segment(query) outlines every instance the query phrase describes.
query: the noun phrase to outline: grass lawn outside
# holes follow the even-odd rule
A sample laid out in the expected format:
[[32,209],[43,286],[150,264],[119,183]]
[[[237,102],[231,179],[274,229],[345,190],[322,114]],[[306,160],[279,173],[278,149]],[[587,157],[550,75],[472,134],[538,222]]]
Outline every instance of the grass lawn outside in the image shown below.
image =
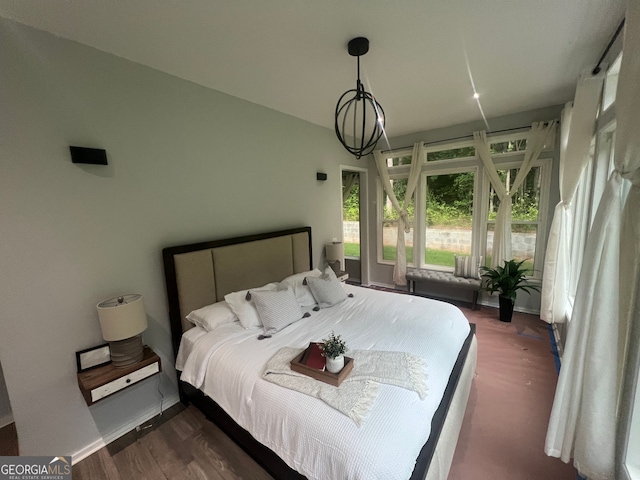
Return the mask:
[[[426,248],[425,253],[426,264],[450,267],[454,267],[455,262],[454,260],[455,252]],[[344,248],[345,256],[351,256],[360,257],[360,248],[359,244],[351,243],[345,243]],[[383,259],[389,261],[396,261],[396,246],[385,245],[383,248]],[[407,263],[413,263],[413,247],[406,247],[406,253]],[[522,266],[533,271],[533,261],[529,258]],[[485,265],[490,265],[491,257],[487,255]]]
[[[429,264],[454,267],[454,252],[426,248],[426,259]],[[351,243],[344,243],[344,250],[345,256],[355,256],[359,258],[360,254],[359,244]],[[387,245],[383,247],[383,260],[394,261],[396,260],[396,247]],[[406,253],[407,263],[413,263],[413,247],[406,247]]]

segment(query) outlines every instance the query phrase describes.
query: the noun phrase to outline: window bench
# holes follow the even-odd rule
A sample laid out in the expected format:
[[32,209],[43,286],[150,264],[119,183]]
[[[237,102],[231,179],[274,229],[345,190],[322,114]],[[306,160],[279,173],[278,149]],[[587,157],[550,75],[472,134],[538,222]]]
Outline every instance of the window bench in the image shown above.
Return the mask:
[[407,271],[406,277],[407,281],[407,288],[410,293],[415,294],[417,290],[415,286],[416,282],[424,284],[428,287],[429,284],[451,287],[459,291],[461,290],[471,292],[472,296],[471,306],[472,310],[476,310],[477,306],[478,294],[482,284],[482,280],[454,276],[452,272],[446,272],[433,270],[419,269],[413,269]]

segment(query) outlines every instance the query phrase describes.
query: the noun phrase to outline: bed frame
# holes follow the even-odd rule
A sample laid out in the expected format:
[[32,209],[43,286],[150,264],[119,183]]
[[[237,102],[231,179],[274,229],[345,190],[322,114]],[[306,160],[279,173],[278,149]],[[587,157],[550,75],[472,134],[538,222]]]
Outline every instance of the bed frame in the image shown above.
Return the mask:
[[[313,269],[311,230],[310,226],[285,230],[164,248],[163,255],[174,355],[177,356],[182,334],[192,326],[184,317],[191,311],[224,299],[224,294],[260,286],[270,282],[277,282],[290,275]],[[475,325],[472,329],[458,357],[441,403],[432,421],[431,435],[418,456],[411,480],[446,480],[463,418],[476,363],[477,345],[475,339]],[[179,380],[181,372],[177,372],[180,398],[183,403],[193,403],[276,479],[289,480],[306,478],[291,468],[272,451],[254,439],[251,434],[236,424],[226,412],[210,398],[190,385]]]

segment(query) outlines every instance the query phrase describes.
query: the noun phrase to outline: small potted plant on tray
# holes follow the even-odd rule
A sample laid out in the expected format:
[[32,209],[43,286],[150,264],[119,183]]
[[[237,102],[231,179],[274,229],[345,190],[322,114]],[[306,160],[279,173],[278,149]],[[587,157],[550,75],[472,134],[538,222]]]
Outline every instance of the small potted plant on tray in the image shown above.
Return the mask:
[[515,302],[518,290],[522,290],[530,294],[530,290],[540,291],[538,286],[529,284],[525,275],[532,270],[521,267],[526,260],[518,262],[512,259],[504,262],[504,266],[492,268],[481,266],[480,270],[482,278],[486,281],[483,289],[492,293],[499,292],[499,302],[500,310],[499,315],[500,321],[507,322],[511,322]]
[[326,359],[326,370],[332,373],[338,373],[344,368],[344,355],[347,350],[346,342],[341,337],[341,335],[337,335],[332,331],[328,338],[322,340],[323,342],[320,346],[323,355]]

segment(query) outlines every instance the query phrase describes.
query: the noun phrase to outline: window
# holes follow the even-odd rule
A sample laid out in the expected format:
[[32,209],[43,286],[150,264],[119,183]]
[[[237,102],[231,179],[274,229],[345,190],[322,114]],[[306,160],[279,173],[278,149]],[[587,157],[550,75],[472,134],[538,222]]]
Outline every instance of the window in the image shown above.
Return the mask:
[[445,174],[427,174],[425,182],[426,186],[425,221],[425,258],[423,263],[427,266],[454,267],[454,254],[461,254],[471,255],[472,251],[473,204],[474,196],[475,174],[471,170],[466,172]]
[[[511,247],[512,251],[512,258],[518,261],[525,260],[524,267],[533,271],[532,278],[542,278],[542,258],[538,259],[536,252],[543,251],[542,238],[537,234],[545,232],[543,221],[549,182],[548,177],[551,162],[538,160],[528,173],[524,181],[512,197]],[[485,262],[487,266],[491,264],[496,217],[500,202],[495,191],[487,179],[486,183],[489,194],[487,204],[487,234],[486,239]],[[520,168],[498,168],[498,174],[510,191]]]
[[[527,138],[521,133],[515,133],[517,134],[502,135],[494,137],[489,146],[492,157],[499,158],[510,156],[517,154],[524,154],[527,146]],[[556,145],[556,133],[557,129],[554,129],[550,132],[548,140],[543,147],[541,151],[551,151],[555,149]]]
[[493,143],[490,144],[490,152],[492,155],[508,153],[525,152],[527,144],[527,139],[515,139],[515,140]]
[[387,165],[388,167],[392,167],[406,165],[410,165],[412,160],[411,154],[407,156],[404,156],[392,158],[387,159]]
[[444,150],[436,150],[427,152],[427,162],[443,160],[461,159],[468,158],[473,158],[476,156],[476,152],[475,147],[470,145],[465,147],[455,148]]
[[[344,253],[345,257],[360,258],[360,194],[359,183],[356,179],[351,185],[346,184],[349,188],[349,192],[346,192],[346,198],[343,203],[343,231]],[[345,180],[343,177],[343,189],[345,186]]]
[[631,407],[631,419],[629,429],[629,434],[624,467],[625,465],[629,479],[640,479],[640,392],[640,369],[636,369],[637,374],[636,381],[636,389],[634,403]]
[[[406,236],[407,263],[425,268],[453,271],[455,255],[487,255],[487,263],[491,261],[493,233],[496,213],[499,203],[486,175],[481,175],[482,165],[472,140],[463,140],[452,143],[427,146],[422,169],[422,177],[408,211],[412,230]],[[541,277],[543,255],[535,255],[545,249],[546,216],[551,170],[551,160],[537,159],[523,184],[513,196],[512,227],[512,250],[515,258],[528,259],[527,267],[535,270],[534,277]],[[509,181],[509,186],[513,185],[526,151],[526,131],[490,137],[490,149],[504,182]],[[378,263],[393,264],[397,256],[396,250],[398,217],[380,183],[378,189]],[[386,160],[395,193],[401,205],[404,200],[411,156],[407,149]]]

